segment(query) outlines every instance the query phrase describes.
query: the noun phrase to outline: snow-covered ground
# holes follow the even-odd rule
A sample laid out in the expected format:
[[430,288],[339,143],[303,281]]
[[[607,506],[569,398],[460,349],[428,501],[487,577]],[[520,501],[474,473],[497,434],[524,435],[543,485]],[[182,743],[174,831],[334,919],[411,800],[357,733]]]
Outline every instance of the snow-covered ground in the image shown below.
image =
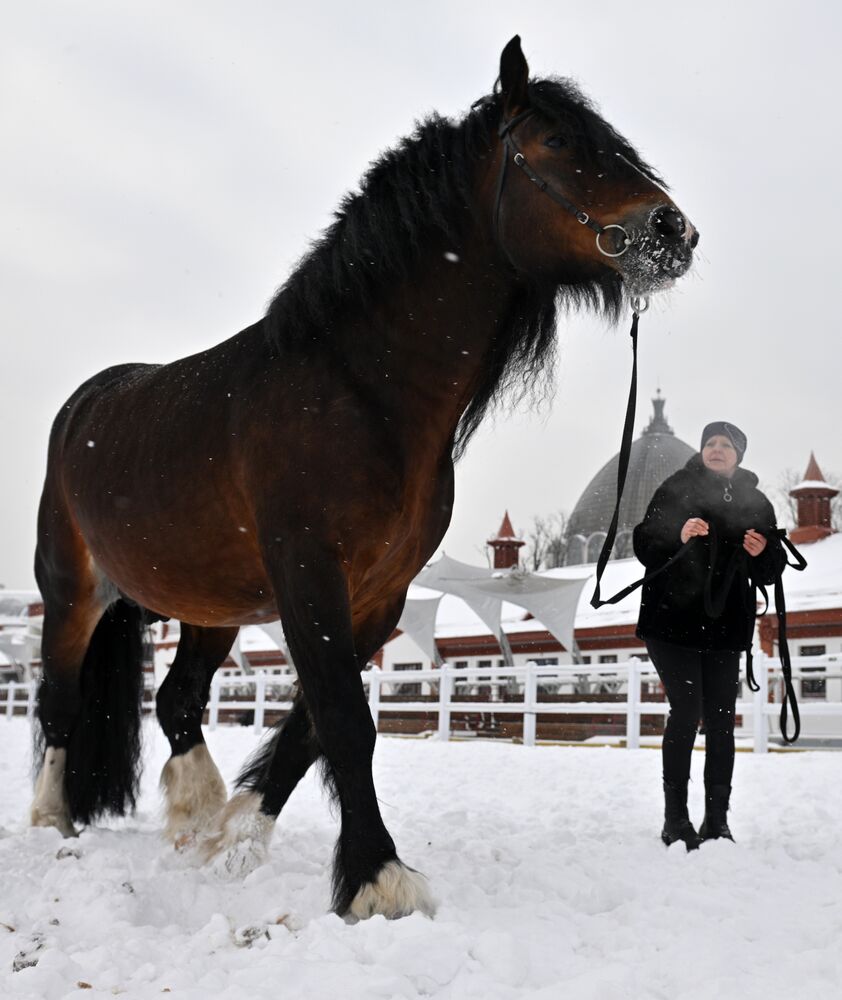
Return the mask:
[[[831,753],[738,755],[732,825],[738,844],[711,842],[693,855],[661,844],[658,752],[379,739],[375,764],[383,814],[405,861],[427,873],[440,906],[434,921],[418,915],[391,923],[379,917],[353,927],[327,912],[329,864],[336,826],[314,775],[306,778],[291,800],[273,839],[269,862],[244,880],[231,882],[173,852],[159,840],[157,777],[166,755],[164,740],[152,725],[146,730],[147,758],[141,805],[136,818],[83,832],[78,840],[63,841],[55,830],[28,830],[24,820],[30,798],[28,725],[0,718],[0,996],[20,998],[92,997],[264,998],[387,998],[647,1000],[838,998],[842,993],[842,757]],[[250,730],[222,727],[207,736],[210,747],[228,781],[256,741]],[[694,758],[693,817],[702,816],[701,754]]]

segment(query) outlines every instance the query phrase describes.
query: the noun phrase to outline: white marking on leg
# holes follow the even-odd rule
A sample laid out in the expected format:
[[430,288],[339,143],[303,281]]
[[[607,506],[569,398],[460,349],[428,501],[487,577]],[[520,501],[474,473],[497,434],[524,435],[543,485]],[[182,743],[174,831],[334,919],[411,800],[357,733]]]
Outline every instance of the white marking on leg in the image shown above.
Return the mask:
[[47,747],[42,766],[35,784],[35,793],[30,814],[31,826],[55,826],[65,837],[78,836],[77,832],[72,823],[64,787],[64,777],[66,762],[66,748]]
[[397,860],[389,862],[380,869],[374,882],[363,885],[354,898],[349,909],[348,916],[359,920],[368,918],[376,914],[381,914],[390,919],[396,919],[418,911],[431,918],[435,912],[435,904],[430,893],[427,881],[421,874],[408,868]]
[[232,797],[213,823],[213,829],[199,844],[200,854],[205,862],[212,862],[216,873],[239,877],[244,876],[265,862],[268,855],[268,847],[274,828],[274,819],[261,811],[262,795],[251,791],[239,793]]
[[185,846],[210,825],[215,816],[224,808],[227,798],[227,791],[222,778],[205,744],[200,742],[185,754],[169,758],[161,774],[160,784],[165,793],[166,815],[165,837],[179,847]]

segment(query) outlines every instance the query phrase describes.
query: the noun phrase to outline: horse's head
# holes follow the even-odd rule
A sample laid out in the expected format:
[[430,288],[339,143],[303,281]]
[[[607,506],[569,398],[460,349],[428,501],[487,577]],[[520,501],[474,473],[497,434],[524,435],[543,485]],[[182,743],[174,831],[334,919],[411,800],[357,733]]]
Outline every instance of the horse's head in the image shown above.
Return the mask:
[[517,270],[567,285],[595,282],[605,285],[621,283],[629,296],[640,296],[668,287],[689,269],[699,233],[667,194],[663,182],[628,143],[569,82],[555,79],[528,81],[528,67],[516,35],[502,51],[500,69],[498,170],[493,212],[497,240]]

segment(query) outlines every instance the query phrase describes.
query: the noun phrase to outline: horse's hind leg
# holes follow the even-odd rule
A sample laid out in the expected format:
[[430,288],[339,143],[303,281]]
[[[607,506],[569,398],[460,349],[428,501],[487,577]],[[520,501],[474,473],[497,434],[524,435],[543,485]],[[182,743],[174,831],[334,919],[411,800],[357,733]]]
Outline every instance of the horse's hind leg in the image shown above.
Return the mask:
[[156,702],[158,719],[170,743],[171,755],[162,772],[161,785],[165,792],[167,817],[165,836],[180,847],[200,832],[223,807],[227,798],[225,784],[207,749],[201,729],[203,714],[208,701],[212,675],[225,660],[237,634],[238,628],[209,628],[182,624],[180,640],[174,661],[157,695]]
[[300,780],[321,752],[304,699],[299,688],[296,694],[292,709],[272,739],[266,743],[243,770],[237,780],[238,789],[244,792],[253,792],[260,795],[266,813],[275,817],[279,814]]
[[[298,783],[322,752],[301,688],[298,686],[290,713],[279,725],[270,739],[264,742],[242,770],[237,780],[238,793],[231,802],[231,811],[259,808],[266,815],[273,817],[278,816]],[[381,647],[393,630],[402,610],[400,605],[366,623],[355,632],[355,645],[358,665],[367,663],[369,658]]]
[[38,695],[38,716],[43,738],[43,755],[36,781],[30,819],[33,826],[56,826],[65,837],[75,835],[65,783],[68,747],[82,707],[80,677],[89,644],[105,606],[105,600],[89,554],[79,539],[65,533],[53,532],[46,545],[40,541],[36,561],[36,575],[44,604],[44,618],[41,648],[42,678]]
[[289,715],[284,719],[271,737],[263,743],[244,768],[237,781],[238,791],[232,798],[221,815],[216,830],[203,842],[202,851],[207,860],[221,854],[224,858],[223,864],[232,874],[245,873],[263,860],[278,815],[298,783],[321,752],[303,696],[299,689]]

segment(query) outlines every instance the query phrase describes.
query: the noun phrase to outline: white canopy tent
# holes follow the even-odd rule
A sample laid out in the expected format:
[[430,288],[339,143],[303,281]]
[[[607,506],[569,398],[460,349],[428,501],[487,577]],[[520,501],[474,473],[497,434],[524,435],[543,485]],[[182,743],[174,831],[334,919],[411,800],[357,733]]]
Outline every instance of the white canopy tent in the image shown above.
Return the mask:
[[435,642],[436,617],[441,596],[445,593],[460,597],[497,638],[507,664],[512,662],[512,653],[501,622],[502,605],[506,602],[520,606],[530,613],[568,650],[573,650],[575,618],[581,591],[591,575],[590,570],[575,578],[555,579],[519,569],[497,570],[472,566],[443,555],[440,560],[424,569],[415,579],[415,583],[435,593],[408,599],[398,626],[437,664],[441,660]]

